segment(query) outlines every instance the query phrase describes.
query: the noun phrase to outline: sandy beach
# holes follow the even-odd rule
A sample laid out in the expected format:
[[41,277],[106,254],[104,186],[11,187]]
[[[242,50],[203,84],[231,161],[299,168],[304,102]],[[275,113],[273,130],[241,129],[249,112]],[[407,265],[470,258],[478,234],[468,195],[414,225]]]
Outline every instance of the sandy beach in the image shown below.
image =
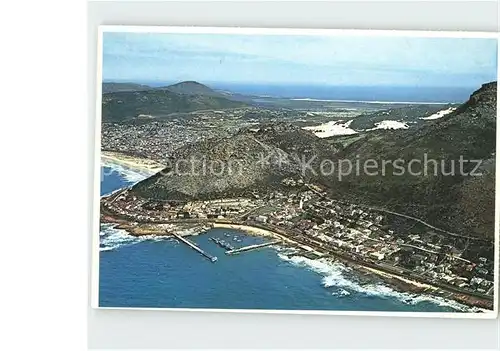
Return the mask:
[[127,168],[136,170],[150,174],[154,174],[160,171],[166,167],[162,164],[153,160],[132,156],[117,152],[107,151],[101,151],[101,160],[103,163],[114,164]]

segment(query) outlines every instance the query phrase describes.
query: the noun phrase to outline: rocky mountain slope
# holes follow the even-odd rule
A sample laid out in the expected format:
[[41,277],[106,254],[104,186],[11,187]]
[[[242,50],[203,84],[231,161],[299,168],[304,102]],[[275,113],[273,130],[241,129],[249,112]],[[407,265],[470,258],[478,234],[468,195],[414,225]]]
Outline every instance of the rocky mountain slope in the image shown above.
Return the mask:
[[[471,95],[470,99],[451,113],[439,119],[428,121],[416,129],[372,132],[350,144],[337,155],[340,158],[363,162],[368,159],[376,160],[381,164],[383,160],[404,160],[406,169],[403,175],[391,165],[386,166],[386,174],[370,175],[364,174],[347,176],[341,181],[331,178],[323,178],[324,182],[334,189],[333,193],[345,197],[350,197],[356,201],[379,205],[422,218],[434,224],[459,233],[492,237],[494,233],[494,190],[495,168],[497,84],[493,82],[484,85]],[[482,175],[471,175],[477,162],[463,162],[463,172],[460,171],[460,158],[468,161],[479,160],[482,166],[473,173]],[[415,160],[412,166],[413,176],[408,171],[408,162]],[[428,161],[425,173],[424,159]],[[428,160],[437,160],[437,167],[433,162]],[[454,169],[454,176],[448,174]]]
[[291,177],[295,179],[302,178],[299,160],[297,156],[307,153],[326,156],[334,155],[338,150],[326,142],[316,137],[311,133],[290,125],[282,125],[266,124],[257,129],[245,129],[228,138],[205,140],[177,149],[172,158],[170,166],[162,172],[135,185],[133,189],[139,196],[161,199],[200,199],[249,195],[253,193],[267,194],[269,190],[280,188],[283,179]]

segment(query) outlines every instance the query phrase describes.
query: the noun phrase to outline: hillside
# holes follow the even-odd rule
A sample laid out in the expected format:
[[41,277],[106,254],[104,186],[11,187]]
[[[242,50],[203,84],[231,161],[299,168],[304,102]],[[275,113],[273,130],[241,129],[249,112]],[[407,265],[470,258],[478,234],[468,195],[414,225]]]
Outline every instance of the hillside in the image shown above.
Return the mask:
[[[316,137],[311,133],[289,125],[268,125],[260,130],[243,130],[231,137],[223,139],[210,139],[191,144],[177,150],[173,155],[171,167],[162,172],[135,185],[132,191],[140,196],[161,199],[201,199],[232,196],[247,195],[254,193],[267,194],[270,189],[276,189],[281,187],[281,181],[288,177],[300,178],[300,169],[295,154],[307,151],[321,150],[324,154],[337,152],[329,144]],[[306,143],[297,143],[297,139],[307,141]],[[187,160],[197,160],[189,164]]]
[[214,96],[219,97],[223,97],[223,95],[219,93],[207,86],[195,81],[185,81],[178,83],[160,88],[158,89],[165,89],[178,94],[195,95]]
[[163,89],[150,89],[152,90],[138,91],[116,92],[103,94],[102,101],[102,117],[104,121],[113,122],[121,122],[137,118],[158,118],[165,117],[173,113],[189,112],[198,110],[234,108],[244,106],[244,103],[232,101],[222,97],[201,95],[195,95],[181,94]]
[[[436,176],[433,163],[428,163],[427,175],[412,175],[407,172],[403,175],[397,175],[396,169],[390,165],[386,169],[386,175],[366,175],[346,177],[341,181],[331,178],[323,179],[334,191],[337,196],[348,197],[360,202],[381,205],[388,208],[422,218],[436,225],[461,233],[492,237],[494,228],[494,194],[496,131],[496,81],[484,85],[471,95],[470,99],[451,113],[439,119],[429,121],[415,129],[392,131],[379,131],[367,133],[343,149],[337,156],[353,161],[360,159],[362,165],[365,160],[395,160],[400,158],[408,162],[413,159],[422,161],[413,165],[412,170],[415,174],[424,171],[423,163],[425,159],[438,161],[438,170]],[[482,160],[483,176],[465,176],[460,174],[460,156],[465,160]],[[464,163],[464,173],[470,173],[475,167],[475,163]],[[455,163],[455,175],[442,175],[441,166],[447,174]]]

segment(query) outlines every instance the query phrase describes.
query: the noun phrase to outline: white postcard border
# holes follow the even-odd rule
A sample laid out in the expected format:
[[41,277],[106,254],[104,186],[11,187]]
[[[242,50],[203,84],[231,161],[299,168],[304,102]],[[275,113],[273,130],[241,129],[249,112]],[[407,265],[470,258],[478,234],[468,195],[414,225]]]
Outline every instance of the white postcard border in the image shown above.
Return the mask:
[[[422,37],[433,38],[481,38],[497,40],[497,82],[500,82],[500,69],[499,65],[500,51],[500,33],[488,32],[453,31],[380,30],[342,29],[320,29],[229,27],[173,26],[102,25],[101,25],[98,29],[97,48],[97,66],[94,165],[94,180],[92,216],[91,280],[91,307],[100,310],[138,310],[204,312],[284,314],[313,315],[377,316],[396,317],[452,318],[469,319],[496,319],[498,315],[499,303],[500,239],[499,235],[500,225],[500,196],[496,195],[495,200],[495,252],[494,263],[496,271],[494,285],[494,310],[482,313],[464,312],[396,312],[308,310],[222,309],[198,308],[149,308],[127,307],[99,307],[99,279],[100,201],[101,149],[102,97],[103,37],[104,32],[204,34],[274,35],[321,36]],[[497,85],[496,136],[496,157],[495,192],[500,188],[499,167],[500,155],[500,121],[499,117],[500,105],[500,92]]]

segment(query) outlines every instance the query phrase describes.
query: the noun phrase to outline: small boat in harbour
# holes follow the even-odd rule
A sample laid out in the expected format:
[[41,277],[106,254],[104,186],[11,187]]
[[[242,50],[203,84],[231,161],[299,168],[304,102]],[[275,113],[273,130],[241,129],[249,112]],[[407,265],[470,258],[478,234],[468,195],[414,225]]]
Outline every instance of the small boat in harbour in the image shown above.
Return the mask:
[[211,236],[210,240],[214,241],[216,244],[223,248],[227,250],[234,250],[234,246],[233,246],[225,241],[218,238],[212,237]]

